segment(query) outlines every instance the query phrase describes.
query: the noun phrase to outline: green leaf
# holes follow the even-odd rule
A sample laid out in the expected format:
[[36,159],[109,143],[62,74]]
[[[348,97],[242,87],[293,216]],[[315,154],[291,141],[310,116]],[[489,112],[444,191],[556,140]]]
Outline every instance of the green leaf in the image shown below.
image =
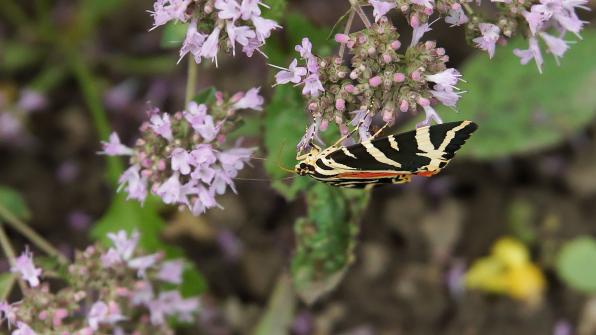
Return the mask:
[[295,146],[304,134],[305,128],[308,123],[306,114],[304,109],[302,97],[298,89],[287,85],[276,86],[270,105],[266,106],[265,129],[264,140],[267,153],[267,159],[265,162],[265,167],[267,172],[271,178],[277,180],[273,183],[273,187],[290,200],[293,199],[298,192],[312,183],[306,178],[297,177],[289,184],[279,180],[287,176],[288,173],[279,168],[278,163],[288,168],[293,168],[296,162],[295,158],[296,154]]
[[260,134],[262,126],[262,120],[260,117],[253,116],[249,117],[242,118],[240,123],[233,131],[228,134],[229,140],[234,140],[240,137],[258,136]]
[[466,146],[462,148],[462,153],[479,159],[489,159],[543,149],[558,143],[593,121],[596,111],[596,96],[593,92],[596,85],[596,58],[593,54],[593,47],[596,43],[596,32],[587,30],[583,34],[584,39],[573,45],[561,61],[561,66],[557,66],[551,55],[545,53],[544,74],[539,74],[533,61],[525,66],[519,64],[519,58],[512,54],[514,48],[527,48],[527,42],[520,39],[511,42],[509,46],[498,48],[494,59],[490,60],[485,53],[480,53],[465,64],[462,71],[463,77],[467,82],[460,86],[465,92],[458,106],[459,114],[446,108],[441,111],[445,121],[469,119],[479,123],[479,129]]
[[0,301],[7,300],[5,299],[9,296],[13,286],[16,279],[13,273],[7,272],[0,274]]
[[188,29],[188,24],[184,23],[176,22],[170,22],[165,25],[162,36],[160,44],[162,48],[170,49],[174,49],[179,48],[182,44],[185,38],[186,33]]
[[186,268],[184,272],[182,277],[183,281],[180,287],[180,292],[182,296],[186,298],[196,296],[204,292],[207,288],[207,283],[205,279],[202,274],[198,271],[194,265],[193,265]]
[[592,293],[596,292],[596,242],[593,238],[585,236],[577,238],[565,244],[559,253],[556,266],[558,274],[566,284],[580,291],[588,293]]
[[20,193],[13,189],[5,186],[0,186],[0,204],[16,217],[22,220],[27,220],[31,217],[30,212],[25,202]]
[[261,318],[258,324],[252,332],[253,335],[268,335],[273,334],[280,335],[289,334],[289,333],[294,317],[296,305],[296,300],[294,291],[292,287],[292,282],[287,274],[283,274],[279,279],[268,302],[267,309]]
[[294,228],[297,242],[297,249],[292,262],[292,272],[297,293],[304,301],[310,304],[334,288],[341,280],[347,268],[355,260],[353,254],[356,244],[356,236],[359,230],[359,220],[367,204],[369,197],[369,193],[361,190],[346,190],[333,187],[317,182],[307,193],[308,217],[297,220]]
[[193,101],[194,101],[199,104],[206,104],[208,105],[214,102],[215,102],[215,95],[217,91],[215,87],[211,86],[202,90],[194,97]]
[[287,4],[287,0],[265,0],[265,4],[270,7],[268,10],[263,10],[263,15],[265,18],[272,19],[276,21],[278,21],[283,17],[286,12]]
[[303,38],[308,37],[313,44],[313,48],[319,56],[327,56],[331,54],[335,46],[337,46],[333,39],[328,38],[331,27],[326,27],[320,28],[313,25],[311,21],[302,14],[292,13],[287,16],[285,26],[289,45],[293,46],[296,45],[301,44]]
[[43,53],[41,49],[29,43],[23,43],[12,41],[4,41],[2,47],[2,51],[0,55],[0,68],[4,71],[10,72],[22,70],[33,66],[42,60]]

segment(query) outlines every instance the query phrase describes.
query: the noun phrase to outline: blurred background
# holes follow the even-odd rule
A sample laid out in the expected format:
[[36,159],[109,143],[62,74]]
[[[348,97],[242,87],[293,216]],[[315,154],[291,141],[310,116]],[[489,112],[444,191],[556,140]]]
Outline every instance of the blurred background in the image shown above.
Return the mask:
[[[157,226],[164,243],[180,246],[202,273],[196,284],[205,289],[199,334],[282,334],[275,324],[290,324],[291,334],[557,334],[596,334],[596,199],[596,30],[590,24],[558,66],[548,54],[542,76],[532,64],[522,66],[511,50],[528,43],[520,40],[499,48],[493,61],[465,43],[464,30],[437,22],[425,39],[436,39],[467,81],[459,111],[441,110],[444,120],[474,119],[481,127],[455,161],[439,177],[415,179],[410,185],[375,188],[362,215],[355,219],[360,230],[344,268],[338,274],[340,280],[294,294],[288,278],[296,245],[295,219],[305,215],[308,201],[300,194],[284,198],[269,182],[237,181],[238,195],[228,194],[220,200],[225,210],[215,209],[198,218],[171,208],[159,208],[159,217],[142,223]],[[131,217],[107,218],[116,192],[105,179],[110,168],[97,153],[110,128],[118,132],[124,143],[133,144],[149,103],[172,112],[180,110],[184,100],[186,64],[177,64],[177,45],[172,45],[172,28],[150,31],[152,0],[2,1],[0,5],[0,186],[21,194],[29,209],[29,224],[67,255],[91,242],[95,223],[110,221],[113,229],[130,224]],[[294,126],[301,134],[308,121],[299,97],[276,96],[269,63],[285,66],[293,56],[293,46],[307,35],[323,55],[335,52],[330,29],[348,8],[346,0],[292,0],[279,20],[284,30],[276,34],[265,49],[270,59],[220,56],[218,70],[209,63],[199,67],[199,88],[214,86],[231,93],[260,85],[267,102],[275,102],[244,128],[249,142],[265,151],[279,148],[264,144],[272,141],[267,135],[281,113],[293,113]],[[489,266],[497,260],[507,263],[512,257],[529,266],[515,273],[502,273]],[[258,160],[241,177],[267,179],[268,175]],[[403,30],[403,41],[409,41],[409,30],[402,17],[391,18]],[[10,231],[11,241],[20,249],[28,242]],[[406,118],[396,121],[403,130],[414,125]],[[593,14],[582,10],[582,19],[590,20]],[[7,271],[8,263],[2,260],[0,271]],[[284,149],[292,152],[294,142]]]

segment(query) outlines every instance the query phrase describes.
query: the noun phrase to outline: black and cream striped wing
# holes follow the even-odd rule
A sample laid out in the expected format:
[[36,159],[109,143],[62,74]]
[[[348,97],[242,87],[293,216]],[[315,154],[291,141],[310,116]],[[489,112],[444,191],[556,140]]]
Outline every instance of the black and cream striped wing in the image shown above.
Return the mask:
[[428,127],[422,127],[412,131],[365,142],[347,147],[341,148],[328,155],[327,165],[347,166],[356,170],[365,171],[398,171],[404,173],[410,173],[439,172],[449,161],[477,128],[476,124],[470,121],[461,121],[435,125]]

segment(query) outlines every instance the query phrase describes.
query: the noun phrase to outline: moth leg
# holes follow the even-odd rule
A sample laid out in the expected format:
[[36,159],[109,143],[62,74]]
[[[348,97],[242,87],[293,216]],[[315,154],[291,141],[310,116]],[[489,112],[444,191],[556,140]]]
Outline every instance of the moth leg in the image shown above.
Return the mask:
[[376,139],[378,135],[380,135],[389,125],[389,123],[386,123],[383,127],[378,130],[369,140],[370,141],[372,141]]
[[392,181],[393,184],[401,184],[410,182],[412,178],[412,176],[408,174],[402,174],[404,175],[400,175],[394,178]]

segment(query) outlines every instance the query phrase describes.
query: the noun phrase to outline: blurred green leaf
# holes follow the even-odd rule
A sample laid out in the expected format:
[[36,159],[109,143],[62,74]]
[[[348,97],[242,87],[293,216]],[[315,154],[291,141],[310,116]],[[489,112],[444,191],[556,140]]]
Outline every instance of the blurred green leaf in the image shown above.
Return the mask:
[[304,133],[305,128],[308,123],[306,114],[304,110],[304,103],[299,90],[288,85],[282,85],[276,87],[270,103],[265,110],[265,129],[264,140],[267,153],[267,159],[265,162],[265,167],[267,172],[275,181],[272,186],[291,201],[298,192],[306,187],[311,182],[306,178],[296,177],[289,185],[279,179],[287,176],[288,173],[279,168],[278,163],[288,168],[293,168],[296,162],[295,160],[296,152],[295,146],[300,140]]
[[121,55],[115,55],[106,59],[105,65],[112,68],[119,73],[140,75],[164,74],[173,72],[176,67],[176,62],[168,55],[149,56],[145,57]]
[[258,136],[261,132],[262,124],[262,118],[254,116],[242,118],[240,123],[232,132],[228,134],[229,140],[234,140],[240,137]]
[[182,277],[183,281],[180,287],[180,292],[182,296],[187,298],[189,297],[196,296],[204,292],[207,288],[207,282],[203,276],[196,268],[193,263],[193,265],[186,268],[184,272]]
[[288,38],[288,44],[292,46],[301,44],[303,38],[308,37],[313,45],[313,50],[320,56],[327,56],[331,54],[336,44],[333,39],[328,38],[331,27],[324,27],[320,28],[313,25],[311,21],[302,14],[294,13],[287,15],[285,27]]
[[559,254],[557,261],[557,271],[560,278],[568,285],[578,290],[588,293],[592,293],[596,292],[596,241],[590,237],[579,237],[565,244]]
[[466,91],[458,106],[459,114],[444,107],[441,113],[445,121],[469,119],[479,123],[479,130],[462,150],[462,154],[482,159],[489,159],[541,149],[555,144],[573,134],[593,120],[596,113],[596,96],[593,92],[596,85],[596,59],[593,48],[596,43],[596,30],[587,30],[582,34],[584,39],[573,45],[561,61],[561,66],[557,66],[552,56],[545,53],[544,73],[540,75],[533,61],[525,66],[519,65],[519,58],[512,54],[514,48],[527,49],[527,42],[520,39],[511,42],[508,46],[497,49],[495,58],[491,60],[484,54],[479,54],[466,63],[462,70],[463,76],[467,83],[462,83],[461,88]]
[[532,203],[522,198],[515,198],[508,207],[508,224],[514,236],[522,241],[526,244],[532,244],[536,239],[536,233],[534,225],[536,213],[535,209],[532,205]]
[[333,187],[317,182],[307,193],[308,217],[299,219],[294,227],[297,243],[297,249],[292,262],[292,272],[297,293],[304,301],[310,304],[334,288],[341,280],[346,269],[354,260],[353,252],[356,245],[356,236],[359,230],[359,221],[367,204],[369,197],[369,193],[361,190],[347,190]]
[[32,81],[28,85],[28,87],[38,92],[46,93],[51,90],[60,85],[67,76],[67,68],[63,66],[55,64],[50,64],[52,65],[46,67],[36,75]]
[[22,220],[28,220],[31,215],[29,210],[25,202],[20,193],[13,189],[5,186],[0,186],[0,204],[16,217]]
[[182,44],[185,38],[186,33],[188,29],[188,24],[184,23],[176,22],[168,22],[163,30],[160,46],[167,49],[174,49],[179,48]]
[[296,300],[291,279],[287,274],[282,274],[278,281],[268,302],[266,310],[258,324],[252,332],[253,335],[269,335],[273,334],[280,335],[289,334],[294,317],[296,305]]
[[266,18],[272,19],[276,21],[279,21],[284,15],[286,11],[287,5],[287,0],[268,0],[264,1],[264,3],[271,8],[263,10],[263,16]]
[[2,51],[0,54],[0,69],[7,72],[15,72],[32,67],[42,60],[43,54],[42,50],[38,47],[29,43],[25,43],[13,41],[3,41],[2,46]]
[[16,279],[13,273],[7,272],[0,274],[0,300],[4,300],[8,297]]
[[208,105],[214,102],[215,102],[215,95],[217,91],[215,87],[211,86],[202,90],[194,97],[193,101],[194,101],[199,104],[206,104]]

